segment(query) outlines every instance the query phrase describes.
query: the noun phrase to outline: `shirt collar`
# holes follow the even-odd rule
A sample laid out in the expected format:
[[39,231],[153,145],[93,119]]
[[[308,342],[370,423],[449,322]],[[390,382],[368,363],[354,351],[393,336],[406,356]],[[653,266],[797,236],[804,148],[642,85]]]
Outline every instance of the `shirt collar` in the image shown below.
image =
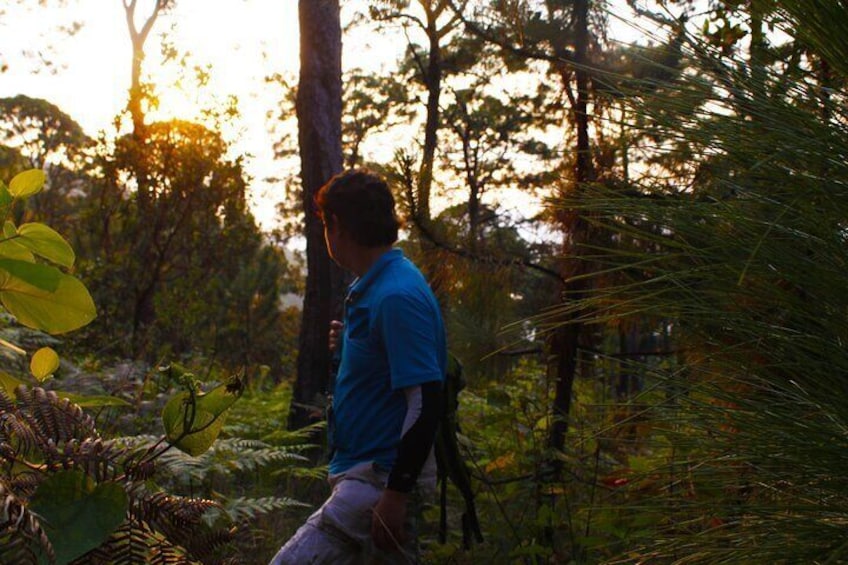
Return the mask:
[[404,257],[402,250],[398,248],[393,248],[383,254],[375,261],[364,275],[355,279],[348,288],[347,302],[351,302],[362,296],[371,284],[388,264],[401,259]]

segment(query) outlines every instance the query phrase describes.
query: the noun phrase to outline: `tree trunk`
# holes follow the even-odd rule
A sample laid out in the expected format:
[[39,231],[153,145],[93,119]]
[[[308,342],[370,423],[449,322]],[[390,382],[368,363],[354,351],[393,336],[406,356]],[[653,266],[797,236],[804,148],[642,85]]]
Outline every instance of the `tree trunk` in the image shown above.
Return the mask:
[[427,10],[427,32],[429,43],[427,68],[424,72],[424,81],[427,88],[427,107],[422,158],[419,176],[418,197],[418,210],[421,222],[430,222],[430,198],[433,176],[435,155],[440,118],[439,102],[441,91],[442,68],[440,38],[436,23],[436,19],[442,11]]
[[302,172],[302,198],[306,228],[307,277],[299,344],[297,375],[288,422],[289,429],[296,429],[319,420],[323,395],[330,389],[330,360],[328,348],[329,320],[341,315],[345,280],[344,273],[330,259],[324,240],[322,223],[315,214],[314,197],[320,187],[341,170],[343,161],[341,142],[342,89],[341,84],[341,34],[339,0],[299,0],[301,66],[296,104]]
[[[584,184],[593,180],[594,175],[589,134],[589,117],[587,112],[589,92],[588,87],[589,79],[586,67],[589,42],[588,13],[590,0],[574,0],[575,41],[574,54],[574,74],[577,92],[574,108],[574,117],[577,133],[576,155],[574,166],[574,195],[578,194]],[[553,413],[554,418],[549,439],[549,446],[556,450],[562,450],[567,430],[573,386],[577,370],[578,350],[582,326],[574,320],[579,313],[564,321],[564,325],[553,334],[550,347],[556,358],[556,386]],[[586,241],[588,225],[579,212],[566,210],[561,220],[567,233],[565,254],[570,263],[564,277],[570,279],[586,273],[587,267],[584,260],[574,256],[580,244]],[[564,295],[567,300],[580,300],[586,288],[585,278],[580,277],[576,281],[566,282]],[[554,464],[557,469],[562,465]]]
[[147,136],[144,111],[142,105],[145,97],[141,80],[143,62],[145,58],[144,46],[151,30],[161,11],[171,4],[171,0],[156,0],[149,15],[140,28],[136,24],[137,0],[124,0],[125,17],[132,45],[131,78],[127,108],[130,114],[133,127],[132,137],[136,154],[134,158],[134,171],[137,183],[137,199],[139,207],[143,214],[148,212],[149,202],[152,197],[149,176],[146,165],[146,155],[145,148]]
[[[132,149],[130,165],[136,180],[136,200],[139,216],[150,218],[153,214],[153,189],[148,164],[148,152],[147,145],[148,137],[143,106],[145,95],[141,79],[145,54],[145,44],[160,12],[170,5],[171,0],[156,0],[149,15],[139,29],[136,20],[137,0],[123,0],[127,26],[132,44],[131,81],[127,106],[132,122]],[[146,329],[154,323],[156,318],[156,310],[154,301],[158,275],[152,275],[151,279],[138,280],[135,284],[135,304],[131,340],[133,356],[140,357],[146,353]],[[143,225],[142,232],[136,235],[136,256],[143,264],[148,265],[155,261],[156,252],[152,234],[146,232]]]

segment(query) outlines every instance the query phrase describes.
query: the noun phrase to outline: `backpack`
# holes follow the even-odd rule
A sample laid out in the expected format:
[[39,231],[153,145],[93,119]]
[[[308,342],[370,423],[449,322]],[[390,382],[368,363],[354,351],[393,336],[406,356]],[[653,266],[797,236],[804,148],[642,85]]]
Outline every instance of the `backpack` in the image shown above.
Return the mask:
[[457,435],[460,430],[457,413],[459,402],[459,393],[464,389],[466,384],[462,372],[462,365],[454,355],[449,353],[446,376],[443,388],[442,407],[442,416],[435,442],[435,450],[437,465],[437,479],[440,486],[440,511],[439,542],[445,544],[447,529],[447,484],[449,479],[459,491],[465,501],[465,511],[462,515],[463,544],[466,549],[471,547],[472,537],[478,543],[483,543],[483,538],[478,519],[471,482],[471,474],[460,452]]

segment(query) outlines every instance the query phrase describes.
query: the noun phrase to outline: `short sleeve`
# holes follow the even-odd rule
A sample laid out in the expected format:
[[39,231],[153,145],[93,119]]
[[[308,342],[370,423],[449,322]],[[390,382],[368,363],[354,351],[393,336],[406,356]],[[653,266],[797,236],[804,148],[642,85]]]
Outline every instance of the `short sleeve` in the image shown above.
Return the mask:
[[435,311],[428,301],[409,294],[392,294],[383,299],[378,310],[377,327],[383,340],[389,365],[392,388],[396,390],[433,381],[441,381],[442,377],[439,359],[439,333],[440,329],[439,313]]

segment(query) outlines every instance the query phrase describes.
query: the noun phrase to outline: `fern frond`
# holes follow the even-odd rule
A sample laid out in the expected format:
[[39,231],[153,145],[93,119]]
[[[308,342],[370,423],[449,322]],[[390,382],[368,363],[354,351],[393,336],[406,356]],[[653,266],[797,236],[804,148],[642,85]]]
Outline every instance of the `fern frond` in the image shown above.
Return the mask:
[[287,509],[295,507],[300,508],[308,507],[311,505],[286,497],[269,497],[251,498],[239,497],[231,499],[227,502],[224,508],[234,522],[239,522],[256,518],[262,515],[268,514],[275,511]]
[[115,531],[105,543],[75,561],[75,565],[128,565],[148,562],[152,547],[156,546],[157,535],[144,521],[131,520],[124,523],[119,529]]
[[64,451],[65,460],[76,467],[83,470],[88,474],[96,478],[97,482],[114,479],[121,459],[126,454],[126,450],[117,446],[113,441],[105,441],[99,438],[87,438],[80,442],[74,438],[65,444]]
[[311,443],[317,435],[325,432],[326,428],[326,421],[320,421],[295,430],[289,430],[282,428],[278,428],[264,437],[265,440],[277,444],[285,444],[299,447],[300,448],[308,448],[315,447]]
[[6,433],[21,439],[22,453],[29,453],[38,450],[45,465],[49,468],[58,464],[65,466],[66,461],[61,452],[61,446],[70,439],[79,438],[98,437],[93,419],[86,415],[79,406],[71,403],[66,399],[59,399],[55,393],[39,388],[28,388],[21,385],[16,391],[18,404],[5,420]]
[[194,457],[177,450],[172,450],[163,454],[158,460],[159,468],[177,477],[187,478],[194,482],[202,482],[212,473],[228,475],[234,471],[243,472],[251,472],[264,467],[284,465],[289,466],[299,463],[309,464],[309,459],[291,447],[274,447],[259,440],[227,439],[220,439],[207,451],[200,456]]
[[321,466],[293,466],[271,472],[271,476],[277,478],[285,476],[294,478],[314,480],[326,480],[327,470],[326,464]]
[[[7,553],[35,555],[35,550],[40,548],[52,561],[55,557],[53,548],[37,517],[28,510],[24,501],[8,488],[6,482],[0,481],[0,539],[2,543],[4,560]],[[30,562],[25,559],[21,561],[10,561],[14,563],[21,562]]]
[[260,468],[276,464],[306,463],[310,460],[304,456],[284,449],[270,448],[266,449],[250,449],[239,452],[240,457],[234,459],[229,463],[234,470],[243,471],[254,471]]
[[0,563],[27,565],[36,565],[38,562],[38,557],[33,548],[32,544],[24,537],[7,534],[0,532],[0,548],[2,548],[2,554],[0,554]]
[[236,437],[231,437],[229,438],[219,438],[216,442],[213,447],[223,450],[228,450],[239,451],[249,449],[262,449],[272,447],[267,442],[256,439]]
[[10,490],[18,495],[21,499],[28,499],[35,491],[37,487],[44,478],[41,474],[34,472],[19,472],[10,478],[8,483]]
[[[10,459],[14,459],[21,455],[30,453],[36,450],[39,443],[37,432],[30,424],[30,423],[20,412],[15,405],[10,410],[6,411],[0,412],[0,438],[4,447],[0,451],[0,456],[5,457]],[[16,445],[13,449],[12,445]]]
[[152,565],[161,565],[184,564],[190,562],[184,549],[169,543],[166,539],[162,538],[159,545],[152,549],[148,562]]
[[15,409],[15,405],[14,401],[6,392],[5,388],[0,388],[0,414],[11,412]]
[[67,399],[60,399],[55,392],[45,390],[37,387],[29,388],[21,386],[16,391],[18,402],[22,412],[31,414],[38,429],[45,439],[49,439],[56,444],[64,442],[74,438],[80,439],[94,437],[99,437],[93,418],[84,413],[78,405],[72,403]]
[[217,468],[213,457],[214,451],[214,446],[202,454],[195,457],[178,450],[173,449],[161,455],[157,460],[158,468],[174,476],[179,476],[184,475],[194,481],[203,481],[208,473],[216,470],[223,471],[223,468]]
[[207,530],[206,532],[195,532],[187,541],[186,546],[192,556],[203,562],[217,562],[216,555],[217,550],[229,544],[235,537],[237,530],[236,528],[224,529]]
[[201,519],[204,513],[213,508],[220,508],[220,504],[210,500],[185,498],[171,495],[162,492],[133,499],[130,508],[130,513],[137,519],[145,522],[157,531],[161,532],[171,540],[181,544],[184,540],[192,535],[195,527],[201,524]]

